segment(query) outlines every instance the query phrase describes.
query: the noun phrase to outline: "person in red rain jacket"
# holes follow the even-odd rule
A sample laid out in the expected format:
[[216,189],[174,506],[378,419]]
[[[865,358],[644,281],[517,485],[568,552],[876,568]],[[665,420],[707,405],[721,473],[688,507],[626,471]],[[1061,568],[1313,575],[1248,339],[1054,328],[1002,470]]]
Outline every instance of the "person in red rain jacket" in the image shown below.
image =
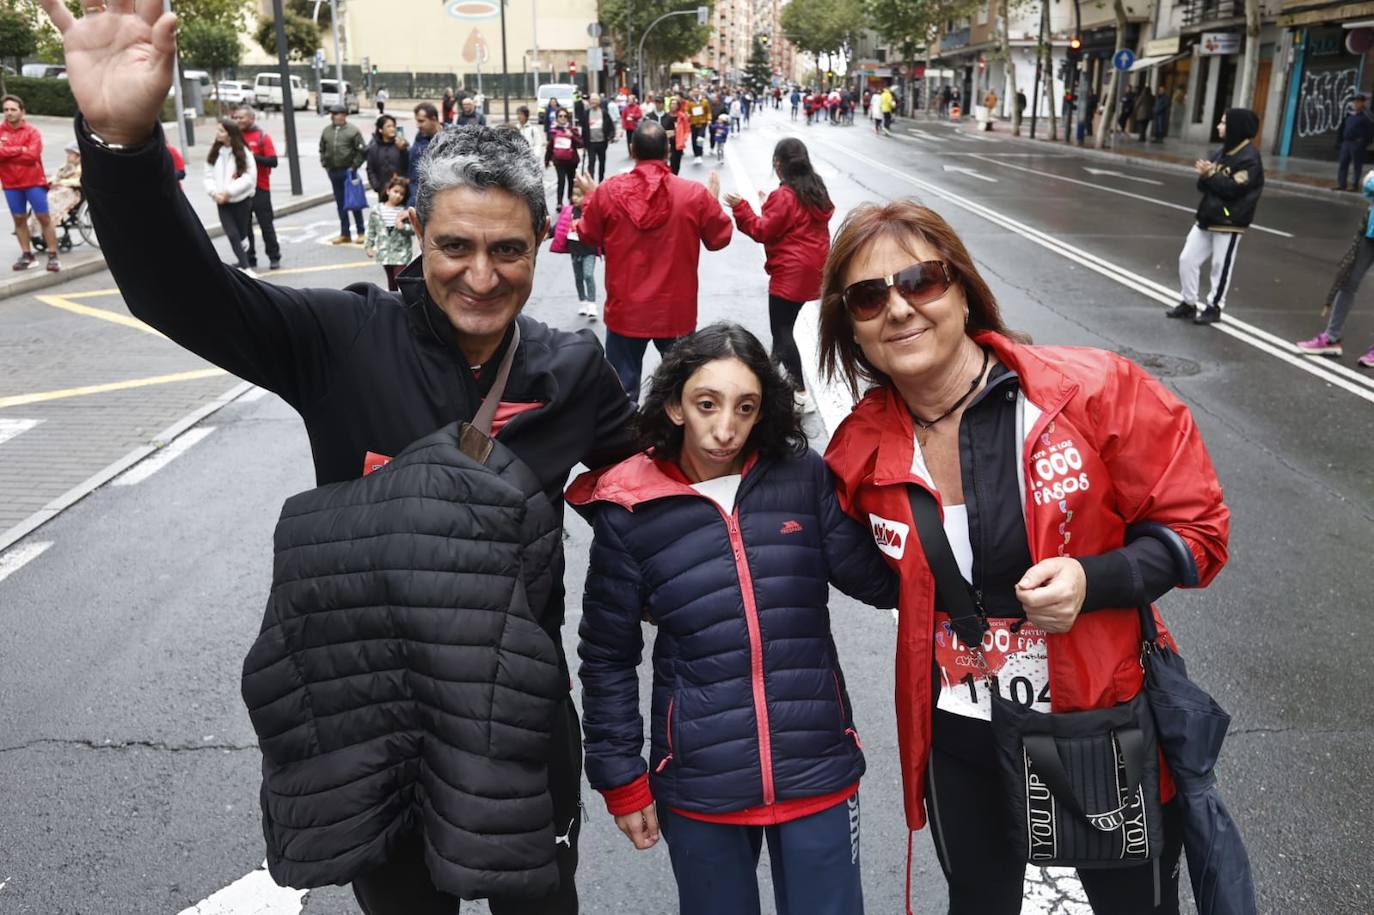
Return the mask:
[[[271,269],[279,269],[281,260],[281,249],[275,230],[275,218],[270,189],[270,178],[272,170],[278,165],[278,158],[272,139],[256,122],[256,113],[250,104],[244,103],[234,110],[234,118],[243,133],[244,142],[254,158],[257,171],[256,187],[252,205],[252,214],[256,219],[264,241],[264,245]],[[255,239],[250,218],[248,237],[247,235],[249,268],[257,267]]]
[[815,172],[803,141],[789,137],[776,143],[772,166],[782,184],[763,201],[762,216],[756,215],[748,202],[730,193],[723,198],[731,208],[739,230],[765,247],[765,268],[769,275],[769,315],[773,357],[785,368],[801,408],[809,410],[812,403],[805,390],[800,357],[793,335],[793,327],[803,304],[820,296],[821,269],[830,248],[829,221],[834,209],[823,181]]
[[631,95],[627,103],[621,108],[620,115],[621,125],[626,137],[627,149],[633,155],[631,143],[633,132],[643,118],[643,112],[637,96]]
[[[1004,327],[995,300],[960,239],[938,214],[909,200],[857,208],[836,235],[825,271],[820,319],[821,371],[844,380],[857,396],[859,382],[873,386],[835,432],[826,454],[844,510],[869,524],[880,549],[901,578],[895,696],[906,821],[913,831],[930,822],[954,915],[1020,912],[1026,863],[1008,848],[1008,810],[994,762],[987,683],[967,674],[976,661],[954,635],[941,608],[910,509],[911,485],[934,493],[959,568],[987,617],[986,662],[1009,688],[1002,694],[1037,711],[1068,712],[1109,707],[1133,699],[1143,686],[1138,610],[1179,584],[1208,585],[1226,561],[1229,517],[1212,463],[1188,407],[1142,369],[1114,353],[1096,349],[1029,345]],[[1084,869],[1078,873],[1095,913],[1177,913],[1177,868],[1182,828],[1171,777],[1161,773],[1164,839],[1158,860],[1118,869]],[[1132,524],[1150,535],[1125,543]]]
[[48,182],[42,163],[42,137],[38,129],[26,123],[26,109],[22,100],[16,95],[4,95],[0,102],[3,118],[0,122],[0,182],[13,220],[21,254],[13,266],[14,271],[26,270],[35,260],[28,229],[28,212],[30,207],[42,230],[48,256],[47,270],[54,273],[60,269],[55,232],[50,218],[47,197]]
[[673,176],[665,160],[669,142],[661,126],[645,123],[635,132],[632,150],[637,166],[627,174],[614,176],[599,186],[587,175],[576,176],[587,198],[577,228],[582,242],[605,249],[605,298],[606,356],[632,399],[638,400],[643,356],[651,339],[660,353],[666,353],[678,339],[696,330],[700,246],[712,251],[726,247],[733,233],[732,222],[719,203],[719,175],[711,171],[706,185]]

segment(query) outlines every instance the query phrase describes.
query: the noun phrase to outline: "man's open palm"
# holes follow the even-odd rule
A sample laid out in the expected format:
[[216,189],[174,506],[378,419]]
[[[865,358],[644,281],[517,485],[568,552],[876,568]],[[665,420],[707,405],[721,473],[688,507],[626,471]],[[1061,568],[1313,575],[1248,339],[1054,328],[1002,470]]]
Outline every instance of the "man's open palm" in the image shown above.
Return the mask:
[[83,0],[86,9],[81,19],[74,18],[60,0],[40,0],[41,5],[63,38],[68,81],[78,105],[91,130],[110,143],[135,144],[150,137],[171,84],[175,45],[176,16],[163,11],[161,0],[110,0],[107,8],[96,0]]

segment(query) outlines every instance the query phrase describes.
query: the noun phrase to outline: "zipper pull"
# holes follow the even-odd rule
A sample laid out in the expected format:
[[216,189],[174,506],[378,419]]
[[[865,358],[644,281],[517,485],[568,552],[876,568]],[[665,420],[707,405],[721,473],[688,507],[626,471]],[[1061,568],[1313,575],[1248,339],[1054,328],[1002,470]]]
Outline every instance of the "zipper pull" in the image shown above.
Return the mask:
[[671,753],[664,757],[655,769],[655,774],[661,773],[666,766],[673,758],[673,754]]

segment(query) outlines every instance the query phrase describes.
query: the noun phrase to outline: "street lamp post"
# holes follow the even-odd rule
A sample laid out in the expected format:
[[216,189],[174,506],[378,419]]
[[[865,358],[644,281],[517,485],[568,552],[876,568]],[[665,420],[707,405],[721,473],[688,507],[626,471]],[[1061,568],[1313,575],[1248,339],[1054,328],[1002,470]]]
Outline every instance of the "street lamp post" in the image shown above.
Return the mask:
[[[700,22],[702,7],[695,10],[683,10],[666,13],[658,17],[646,28],[639,41],[637,50],[638,74],[642,83],[644,75],[643,53],[644,43],[650,33],[658,24],[671,17],[686,15],[697,16]],[[641,92],[645,87],[641,84]]]

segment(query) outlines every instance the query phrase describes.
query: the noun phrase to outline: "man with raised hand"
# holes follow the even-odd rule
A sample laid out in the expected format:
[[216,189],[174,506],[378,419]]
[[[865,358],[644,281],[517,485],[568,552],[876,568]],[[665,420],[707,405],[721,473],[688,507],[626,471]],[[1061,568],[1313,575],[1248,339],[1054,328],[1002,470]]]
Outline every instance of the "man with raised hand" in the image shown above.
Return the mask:
[[[398,454],[416,440],[460,421],[471,423],[520,327],[508,377],[492,426],[493,434],[532,474],[562,520],[562,487],[578,462],[594,467],[619,461],[635,450],[627,427],[632,407],[593,334],[558,332],[520,313],[532,290],[535,257],[549,224],[540,165],[516,132],[478,127],[444,133],[433,142],[422,166],[413,220],[422,256],[401,274],[399,295],[360,283],[345,290],[287,288],[253,279],[223,264],[176,183],[158,117],[172,79],[176,20],[157,0],[92,0],[78,19],[58,0],[40,0],[64,40],[69,82],[80,111],[75,125],[83,159],[83,185],[109,267],[133,315],[208,360],[281,396],[304,420],[320,485],[359,478],[367,456]],[[282,839],[296,824],[265,817],[268,865],[275,879],[300,887],[350,882],[366,915],[456,911],[460,897],[488,896],[492,913],[575,913],[581,757],[579,723],[570,695],[565,697],[552,724],[546,768],[554,849],[518,845],[495,837],[504,862],[530,855],[556,864],[557,890],[533,892],[523,883],[501,894],[473,882],[472,869],[437,852],[412,805],[424,799],[400,793],[402,817],[376,821],[331,817],[326,790],[311,817],[327,848],[348,848],[348,853],[318,854],[318,844],[303,850]],[[563,560],[559,549],[549,567],[553,585],[540,616],[556,649],[560,680],[569,683],[562,646]],[[344,784],[351,778],[332,753],[310,760],[319,785]],[[160,269],[147,270],[147,238],[160,238]],[[264,780],[274,777],[279,763],[264,756]],[[263,805],[275,804],[273,791],[263,791]]]

